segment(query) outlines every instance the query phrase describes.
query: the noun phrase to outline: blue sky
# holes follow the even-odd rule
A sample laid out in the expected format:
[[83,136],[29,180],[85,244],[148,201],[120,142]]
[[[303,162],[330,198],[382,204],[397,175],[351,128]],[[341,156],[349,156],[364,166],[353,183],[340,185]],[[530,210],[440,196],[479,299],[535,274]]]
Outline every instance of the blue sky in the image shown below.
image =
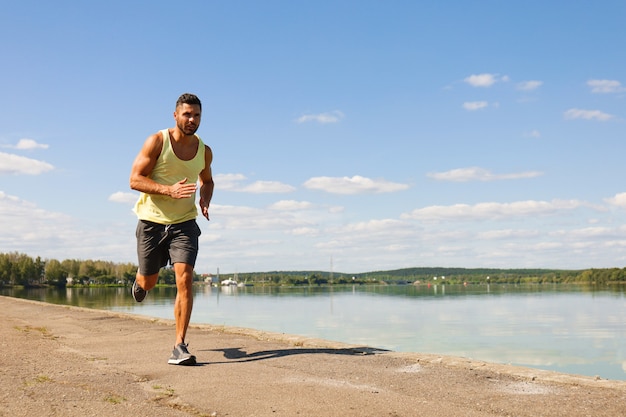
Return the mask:
[[213,150],[216,188],[208,221],[198,218],[203,233],[196,272],[241,272],[283,270],[329,270],[354,273],[418,266],[577,269],[626,265],[626,122],[626,56],[624,51],[626,3],[622,1],[426,1],[187,1],[110,1],[15,2],[0,15],[0,92],[0,252],[18,252],[47,259],[96,259],[136,263],[133,204],[138,196],[127,186],[131,164],[147,135],[174,125],[172,114],[177,97],[184,92],[196,93],[203,101],[203,121],[198,133]]

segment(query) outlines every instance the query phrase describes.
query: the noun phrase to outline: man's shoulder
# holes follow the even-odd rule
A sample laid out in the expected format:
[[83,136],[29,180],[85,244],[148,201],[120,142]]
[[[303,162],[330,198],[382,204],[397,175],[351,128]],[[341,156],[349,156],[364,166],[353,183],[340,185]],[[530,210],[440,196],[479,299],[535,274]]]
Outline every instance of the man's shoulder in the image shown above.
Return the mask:
[[146,140],[145,139],[144,149],[148,151],[153,157],[158,157],[162,151],[164,140],[164,132],[165,131],[161,130],[148,136]]
[[197,148],[201,149],[200,148],[204,149],[204,152],[207,153],[212,153],[212,151],[209,145],[205,143],[199,135],[195,134],[194,136],[198,139],[199,147]]
[[168,129],[163,129],[165,130],[160,130],[150,135],[146,140],[156,144],[164,143],[163,142],[166,135],[169,136],[168,133]]

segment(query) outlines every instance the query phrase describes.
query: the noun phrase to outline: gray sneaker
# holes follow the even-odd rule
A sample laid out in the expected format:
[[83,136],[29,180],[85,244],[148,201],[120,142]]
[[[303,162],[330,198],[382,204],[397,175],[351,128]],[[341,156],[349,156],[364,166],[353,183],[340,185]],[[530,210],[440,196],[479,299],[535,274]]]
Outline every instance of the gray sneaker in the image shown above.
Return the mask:
[[146,296],[147,295],[147,291],[146,291],[138,284],[136,280],[135,280],[132,286],[131,292],[133,297],[136,302],[142,302]]
[[196,358],[194,355],[190,354],[187,348],[188,344],[181,343],[176,345],[171,356],[168,361],[168,364],[179,365],[196,365]]

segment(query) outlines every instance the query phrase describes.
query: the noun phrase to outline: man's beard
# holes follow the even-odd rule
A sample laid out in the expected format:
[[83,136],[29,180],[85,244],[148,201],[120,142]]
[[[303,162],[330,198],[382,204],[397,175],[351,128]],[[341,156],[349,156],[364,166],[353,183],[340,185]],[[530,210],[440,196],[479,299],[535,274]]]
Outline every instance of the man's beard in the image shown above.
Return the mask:
[[189,126],[187,125],[179,125],[178,127],[184,134],[189,136],[195,134],[198,128],[198,125]]

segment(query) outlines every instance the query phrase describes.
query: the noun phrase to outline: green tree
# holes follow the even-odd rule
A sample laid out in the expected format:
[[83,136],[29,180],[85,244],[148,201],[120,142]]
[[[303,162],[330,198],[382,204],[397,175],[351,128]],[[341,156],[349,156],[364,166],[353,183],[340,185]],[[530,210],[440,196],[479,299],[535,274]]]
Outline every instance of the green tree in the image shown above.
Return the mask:
[[32,283],[39,280],[39,278],[37,275],[37,269],[34,262],[32,258],[24,254],[18,254],[17,259],[15,263],[16,267],[16,274],[14,284],[27,286]]
[[61,262],[62,265],[67,274],[68,277],[77,278],[79,277],[80,261],[76,260],[72,260],[66,259]]
[[6,285],[10,284],[11,278],[12,263],[10,259],[8,254],[1,253],[0,256],[0,285]]
[[67,283],[68,272],[58,260],[54,259],[46,261],[45,274],[46,282],[52,285],[57,286],[64,287]]
[[159,277],[158,279],[160,283],[168,285],[175,285],[176,283],[175,274],[173,268],[168,267],[166,268],[162,268],[159,273]]
[[329,280],[320,275],[316,273],[314,273],[309,276],[309,283],[314,284],[319,286],[323,284],[327,284]]

